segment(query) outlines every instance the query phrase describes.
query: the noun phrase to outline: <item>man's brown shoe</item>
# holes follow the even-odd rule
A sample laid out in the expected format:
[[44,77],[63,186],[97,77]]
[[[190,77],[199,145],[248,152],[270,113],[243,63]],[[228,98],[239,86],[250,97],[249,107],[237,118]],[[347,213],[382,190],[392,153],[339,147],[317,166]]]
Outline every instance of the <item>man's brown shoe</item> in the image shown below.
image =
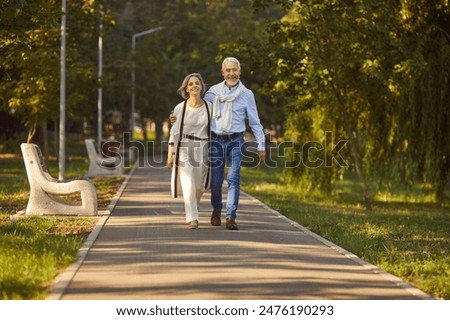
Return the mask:
[[226,229],[231,230],[238,230],[238,227],[235,221],[235,218],[227,218],[226,221]]
[[221,211],[217,211],[213,210],[211,217],[211,225],[214,226],[220,226],[221,224]]

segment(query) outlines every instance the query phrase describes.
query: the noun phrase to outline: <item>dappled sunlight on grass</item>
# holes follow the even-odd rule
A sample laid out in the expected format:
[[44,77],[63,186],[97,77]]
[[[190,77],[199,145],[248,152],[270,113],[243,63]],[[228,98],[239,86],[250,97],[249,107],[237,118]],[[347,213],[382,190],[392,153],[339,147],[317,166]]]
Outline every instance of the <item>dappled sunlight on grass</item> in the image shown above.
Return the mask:
[[16,220],[11,220],[8,215],[0,214],[0,271],[0,291],[2,299],[41,299],[45,296],[47,287],[57,273],[62,269],[75,260],[79,248],[96,224],[98,218],[64,218],[35,216],[27,217]]
[[398,194],[393,194],[389,192],[385,191],[383,192],[378,192],[374,195],[373,199],[376,201],[386,203],[415,203],[432,204],[436,203],[436,199],[434,195],[430,194],[412,194],[408,193]]
[[281,170],[272,170],[261,168],[242,169],[242,189],[289,218],[373,264],[412,283],[428,293],[446,299],[450,299],[450,204],[437,204],[422,185],[407,189],[398,188],[389,192],[378,190],[373,198],[373,210],[367,211],[364,206],[358,181],[350,176],[337,181],[328,195],[304,190],[285,184]]

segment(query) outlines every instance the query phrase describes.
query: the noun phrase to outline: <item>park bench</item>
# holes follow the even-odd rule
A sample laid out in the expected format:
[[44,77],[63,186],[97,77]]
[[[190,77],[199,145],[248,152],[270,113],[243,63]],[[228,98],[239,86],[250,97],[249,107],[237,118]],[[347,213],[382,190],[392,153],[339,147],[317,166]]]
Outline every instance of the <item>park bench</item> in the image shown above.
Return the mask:
[[85,139],[85,143],[88,154],[89,162],[88,177],[105,176],[112,176],[123,175],[123,163],[121,157],[105,157],[98,153],[94,143],[94,139]]
[[[21,148],[30,187],[30,194],[28,203],[24,214],[49,215],[97,215],[97,196],[96,189],[92,182],[86,179],[76,179],[63,181],[59,181],[51,176],[46,165],[40,149],[37,145],[30,143],[22,143]],[[81,205],[72,204],[61,197],[67,196],[80,193]]]

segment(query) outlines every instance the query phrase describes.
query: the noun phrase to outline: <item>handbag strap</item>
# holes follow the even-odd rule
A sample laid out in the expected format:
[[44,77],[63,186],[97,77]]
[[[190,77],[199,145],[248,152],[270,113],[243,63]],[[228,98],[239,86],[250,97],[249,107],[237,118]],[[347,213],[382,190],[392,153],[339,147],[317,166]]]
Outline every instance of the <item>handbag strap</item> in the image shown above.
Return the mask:
[[184,102],[182,111],[182,115],[181,119],[180,126],[179,138],[177,142],[176,151],[175,163],[174,180],[175,187],[174,188],[174,197],[177,198],[177,191],[178,177],[179,157],[179,151],[181,144],[181,138],[183,133],[183,129],[185,116],[186,111],[187,99]]

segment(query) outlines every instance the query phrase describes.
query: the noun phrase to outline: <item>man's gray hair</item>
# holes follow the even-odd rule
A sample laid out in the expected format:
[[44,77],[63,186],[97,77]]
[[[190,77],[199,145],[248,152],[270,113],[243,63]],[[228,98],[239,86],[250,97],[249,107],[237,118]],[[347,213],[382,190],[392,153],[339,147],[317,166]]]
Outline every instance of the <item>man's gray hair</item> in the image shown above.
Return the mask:
[[241,66],[239,60],[234,57],[227,57],[223,60],[222,65],[222,69],[224,69],[226,63],[233,63],[237,65],[239,70],[241,69]]

